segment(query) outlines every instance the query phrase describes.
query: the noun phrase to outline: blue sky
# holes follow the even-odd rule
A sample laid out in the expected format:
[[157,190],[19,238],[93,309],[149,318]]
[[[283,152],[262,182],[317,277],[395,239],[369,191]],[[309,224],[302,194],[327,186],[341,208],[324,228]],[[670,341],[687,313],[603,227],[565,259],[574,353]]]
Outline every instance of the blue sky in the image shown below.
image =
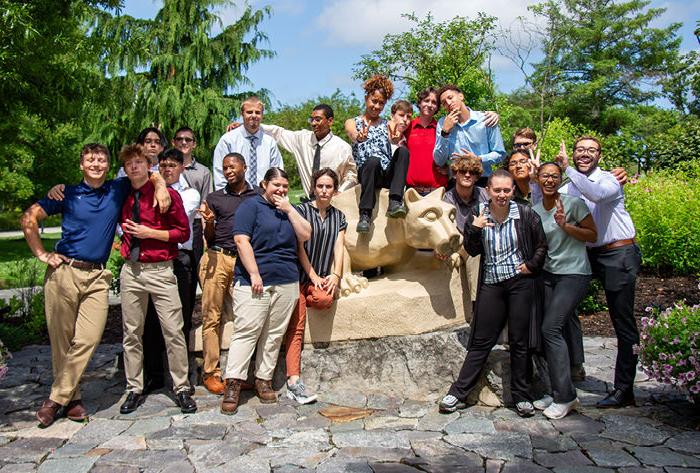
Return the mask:
[[[443,0],[439,2],[420,0],[273,0],[264,1],[254,0],[249,2],[255,9],[268,4],[273,8],[272,16],[264,21],[260,28],[269,36],[268,48],[276,51],[277,57],[253,64],[247,73],[255,88],[267,88],[273,92],[273,103],[295,104],[320,95],[328,95],[338,89],[359,94],[360,88],[359,82],[352,79],[352,68],[362,55],[378,47],[385,34],[404,31],[408,23],[399,15],[412,11],[421,17],[430,11],[438,22],[456,15],[473,16],[480,11],[496,16],[504,27],[514,24],[516,17],[527,14],[526,6],[537,2],[526,0]],[[693,33],[696,19],[700,19],[700,0],[652,0],[651,6],[668,9],[654,26],[666,26],[674,22],[684,23],[678,33],[682,38],[682,49],[686,51],[698,47],[698,42]],[[522,75],[508,59],[495,52],[491,63],[499,89],[507,92],[523,84]],[[139,17],[153,17],[162,4],[162,0],[126,0],[123,13]],[[236,20],[239,10],[235,6],[220,12],[225,24]]]

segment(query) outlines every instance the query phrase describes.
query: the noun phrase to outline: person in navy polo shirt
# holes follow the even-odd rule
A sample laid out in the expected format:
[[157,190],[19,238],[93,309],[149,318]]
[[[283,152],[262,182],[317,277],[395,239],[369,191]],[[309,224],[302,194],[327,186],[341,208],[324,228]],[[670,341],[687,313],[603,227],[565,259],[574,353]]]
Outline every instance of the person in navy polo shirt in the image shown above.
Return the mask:
[[299,272],[297,256],[297,241],[307,241],[311,235],[311,224],[296,211],[287,198],[288,188],[287,174],[280,168],[272,167],[266,173],[262,182],[263,194],[245,200],[237,210],[233,230],[238,253],[235,269],[234,304],[234,323],[227,363],[224,398],[221,405],[221,413],[234,415],[237,410],[242,383],[247,379],[248,365],[257,346],[255,381],[257,395],[263,403],[276,403],[277,395],[270,385],[282,341],[299,294]]
[[[23,215],[21,223],[28,245],[37,258],[48,265],[45,281],[45,311],[52,352],[53,382],[50,395],[37,412],[37,417],[43,427],[52,424],[60,410],[72,420],[83,421],[88,415],[81,401],[79,381],[103,333],[108,313],[108,291],[112,277],[105,264],[109,256],[122,205],[131,187],[127,178],[105,181],[110,162],[110,153],[102,144],[86,144],[81,151],[80,160],[83,182],[77,185],[61,186],[61,200],[45,198],[31,206]],[[41,242],[38,223],[49,215],[62,214],[62,237],[53,252],[47,252]],[[153,177],[164,208],[170,205],[170,198],[159,175]]]

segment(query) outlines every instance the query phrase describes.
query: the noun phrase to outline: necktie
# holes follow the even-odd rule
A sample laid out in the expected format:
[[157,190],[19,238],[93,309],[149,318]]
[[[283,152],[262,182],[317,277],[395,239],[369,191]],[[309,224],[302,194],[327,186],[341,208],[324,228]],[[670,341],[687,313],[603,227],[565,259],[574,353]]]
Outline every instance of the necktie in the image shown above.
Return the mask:
[[257,157],[256,144],[257,138],[254,134],[247,137],[250,141],[250,146],[248,167],[251,178],[251,184],[258,184],[257,179]]
[[[130,255],[130,261],[137,262],[139,258],[140,254],[140,239],[132,236],[131,240]],[[131,220],[137,223],[140,223],[140,209],[139,205],[140,195],[140,191],[134,191],[134,200],[132,210],[132,216]]]
[[321,149],[321,145],[317,143],[315,150],[312,167],[312,174],[319,170],[320,168]]

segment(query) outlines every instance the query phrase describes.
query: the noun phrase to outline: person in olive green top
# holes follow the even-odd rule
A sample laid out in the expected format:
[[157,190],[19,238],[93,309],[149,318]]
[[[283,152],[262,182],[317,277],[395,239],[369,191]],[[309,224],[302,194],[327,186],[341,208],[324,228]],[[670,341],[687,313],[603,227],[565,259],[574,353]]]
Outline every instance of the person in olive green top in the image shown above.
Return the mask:
[[542,336],[552,390],[552,396],[548,395],[534,403],[535,408],[543,409],[546,417],[553,419],[563,418],[578,405],[576,390],[572,382],[569,360],[569,348],[563,332],[566,324],[576,319],[575,308],[585,296],[591,279],[591,267],[588,261],[585,242],[594,242],[597,238],[597,232],[590,210],[582,199],[559,193],[558,189],[561,184],[562,170],[556,163],[546,163],[538,168],[538,182],[543,194],[543,200],[532,208],[539,215],[547,240],[548,251],[545,261],[543,274],[545,291]]

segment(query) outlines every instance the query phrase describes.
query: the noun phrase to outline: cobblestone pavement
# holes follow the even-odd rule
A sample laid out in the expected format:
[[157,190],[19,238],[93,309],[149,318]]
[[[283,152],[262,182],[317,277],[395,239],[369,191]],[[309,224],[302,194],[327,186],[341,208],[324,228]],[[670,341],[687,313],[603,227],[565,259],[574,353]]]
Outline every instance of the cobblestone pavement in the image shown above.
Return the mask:
[[[611,339],[586,338],[588,379],[578,386],[582,406],[578,413],[557,421],[549,421],[541,415],[522,420],[507,408],[477,406],[449,415],[438,414],[436,403],[447,386],[427,386],[426,395],[404,398],[397,385],[360,390],[339,385],[320,393],[320,402],[300,407],[283,397],[277,405],[262,405],[247,391],[238,413],[232,417],[219,414],[220,398],[207,394],[201,386],[197,387],[198,413],[184,416],[164,391],[154,394],[132,415],[120,415],[118,410],[123,392],[123,373],[116,368],[115,358],[121,347],[114,345],[100,345],[84,379],[83,398],[91,413],[90,423],[80,424],[62,418],[49,428],[39,430],[33,412],[48,393],[51,377],[49,347],[31,346],[13,356],[7,378],[0,383],[0,472],[240,472],[290,472],[313,470],[320,472],[524,472],[590,473],[617,472],[700,472],[700,410],[675,393],[639,376],[637,389],[638,407],[604,411],[592,407],[610,385],[615,346]],[[337,421],[325,416],[335,405],[353,407]]]

